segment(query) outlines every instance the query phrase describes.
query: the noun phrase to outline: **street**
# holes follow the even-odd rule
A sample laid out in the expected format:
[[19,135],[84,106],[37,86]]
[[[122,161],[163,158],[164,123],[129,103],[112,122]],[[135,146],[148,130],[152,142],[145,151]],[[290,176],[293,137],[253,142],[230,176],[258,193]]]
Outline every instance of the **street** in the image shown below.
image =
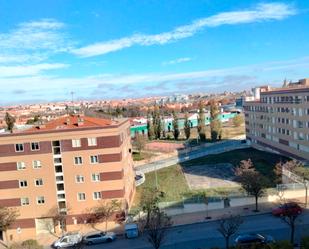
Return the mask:
[[[209,221],[204,223],[185,225],[183,226],[173,227],[168,230],[168,235],[166,241],[162,247],[162,249],[206,249],[217,246],[223,248],[225,244],[222,235],[217,231],[218,223],[215,221]],[[256,233],[267,234],[273,236],[275,240],[289,240],[290,236],[290,228],[284,221],[279,218],[274,217],[270,214],[263,214],[259,215],[249,216],[244,218],[244,222],[241,226],[238,233]],[[141,236],[141,237],[129,240],[122,238],[118,238],[116,241],[109,244],[103,244],[86,247],[88,249],[102,249],[100,248],[109,249],[150,249],[152,248],[147,240],[147,236]],[[295,242],[299,242],[300,237],[309,234],[309,213],[307,212],[298,217],[295,236]],[[231,238],[231,245],[237,235],[237,234]]]

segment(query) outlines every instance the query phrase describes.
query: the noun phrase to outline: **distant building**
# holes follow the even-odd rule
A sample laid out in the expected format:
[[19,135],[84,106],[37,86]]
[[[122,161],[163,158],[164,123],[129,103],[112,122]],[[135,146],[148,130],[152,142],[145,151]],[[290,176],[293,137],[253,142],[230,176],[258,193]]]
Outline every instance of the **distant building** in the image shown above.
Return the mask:
[[[118,199],[123,205],[123,211],[127,210],[131,205],[135,191],[134,172],[131,154],[130,131],[129,121],[125,119],[117,121],[80,116],[66,116],[21,132],[10,134],[0,134],[0,206],[11,207],[16,207],[20,214],[16,222],[8,231],[8,239],[13,240],[22,240],[34,237],[38,234],[46,232],[47,226],[59,228],[58,224],[53,224],[52,218],[48,216],[48,211],[54,207],[66,215],[66,220],[62,227],[69,231],[81,229],[85,221],[83,216],[87,210],[97,205],[100,200],[107,200]],[[1,230],[0,237],[4,238]]]
[[297,159],[305,160],[309,160],[309,79],[305,79],[292,83],[285,83],[283,87],[272,89],[269,87],[263,87],[255,89],[255,97],[254,101],[247,101],[244,106],[245,113],[246,133],[247,139],[251,141],[253,147],[255,147],[272,150]]

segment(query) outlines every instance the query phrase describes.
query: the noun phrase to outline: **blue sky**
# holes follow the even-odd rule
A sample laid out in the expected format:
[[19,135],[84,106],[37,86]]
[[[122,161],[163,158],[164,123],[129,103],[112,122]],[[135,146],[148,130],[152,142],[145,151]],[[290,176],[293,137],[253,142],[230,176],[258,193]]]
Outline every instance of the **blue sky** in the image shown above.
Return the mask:
[[74,90],[76,99],[106,99],[140,97],[155,95],[167,95],[175,92],[182,93],[203,93],[246,90],[260,84],[280,85],[284,78],[291,80],[309,77],[309,2],[304,0],[288,1],[210,0],[129,0],[86,1],[82,0],[0,0],[0,80],[1,92],[0,105],[66,100],[70,99],[70,92]]

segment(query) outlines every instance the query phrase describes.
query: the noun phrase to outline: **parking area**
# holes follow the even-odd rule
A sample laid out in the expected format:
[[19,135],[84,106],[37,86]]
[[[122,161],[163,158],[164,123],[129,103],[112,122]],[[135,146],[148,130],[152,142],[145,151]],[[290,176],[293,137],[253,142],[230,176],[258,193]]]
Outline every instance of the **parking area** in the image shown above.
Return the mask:
[[212,188],[223,187],[221,188],[230,187],[237,187],[240,185],[234,181],[234,174],[233,170],[234,168],[231,163],[220,163],[216,164],[204,164],[187,167],[185,165],[183,168],[184,175],[187,182],[191,190],[203,189]]

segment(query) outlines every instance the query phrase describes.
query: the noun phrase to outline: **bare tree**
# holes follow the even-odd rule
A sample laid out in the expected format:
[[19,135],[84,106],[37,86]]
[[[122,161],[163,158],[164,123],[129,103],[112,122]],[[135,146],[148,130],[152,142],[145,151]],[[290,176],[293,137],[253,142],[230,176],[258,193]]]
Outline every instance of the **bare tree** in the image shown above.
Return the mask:
[[158,204],[160,200],[164,195],[164,193],[156,188],[149,187],[149,188],[144,188],[141,194],[140,203],[141,208],[146,214],[146,222],[145,227],[149,227],[148,226],[152,212],[156,211],[158,208]]
[[233,124],[235,127],[239,127],[244,123],[244,119],[243,115],[239,114],[237,115],[232,119],[233,123]]
[[87,210],[88,214],[86,214],[86,222],[92,226],[94,228],[97,223],[104,222],[105,224],[105,232],[107,232],[107,227],[108,221],[115,213],[120,211],[121,209],[121,203],[117,200],[105,201],[107,200],[102,200],[98,205],[94,207],[90,210]]
[[19,213],[17,209],[10,208],[6,207],[0,207],[0,231],[3,231],[5,235],[6,239],[7,243],[8,242],[7,235],[7,231],[9,228],[16,220],[19,215]]
[[144,150],[146,144],[146,140],[144,136],[140,134],[137,134],[135,137],[134,143],[133,144],[136,148],[138,151],[140,155],[141,153],[141,151]]
[[226,249],[230,249],[229,248],[230,237],[235,234],[238,230],[240,226],[243,222],[243,219],[239,216],[241,215],[231,215],[227,216],[223,216],[219,221],[219,225],[218,232],[224,237],[226,246]]
[[281,216],[281,218],[290,228],[290,242],[293,246],[294,244],[294,237],[297,218],[299,217],[300,213],[296,212],[292,209],[290,208],[286,208],[283,216]]
[[149,242],[153,247],[155,249],[159,249],[165,241],[167,233],[167,228],[171,226],[171,222],[170,217],[167,216],[164,212],[159,210],[160,209],[154,209],[156,210],[152,212],[150,217],[149,222],[147,229],[147,237]]
[[44,218],[51,218],[52,220],[52,224],[46,222],[45,227],[49,232],[51,234],[55,236],[57,236],[55,232],[55,228],[58,224],[59,225],[61,232],[62,236],[66,231],[66,222],[68,214],[68,213],[70,210],[71,209],[67,206],[68,207],[64,210],[61,209],[56,205],[47,211],[47,212],[44,216]]
[[6,123],[7,127],[8,130],[12,133],[13,133],[14,123],[15,125],[16,119],[14,117],[7,112],[6,113],[5,117],[4,119]]

